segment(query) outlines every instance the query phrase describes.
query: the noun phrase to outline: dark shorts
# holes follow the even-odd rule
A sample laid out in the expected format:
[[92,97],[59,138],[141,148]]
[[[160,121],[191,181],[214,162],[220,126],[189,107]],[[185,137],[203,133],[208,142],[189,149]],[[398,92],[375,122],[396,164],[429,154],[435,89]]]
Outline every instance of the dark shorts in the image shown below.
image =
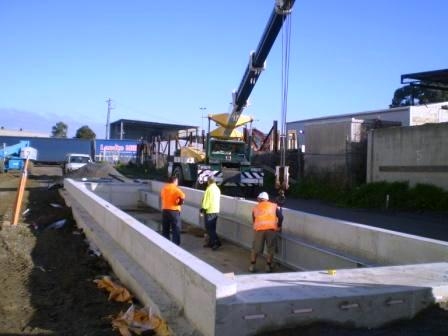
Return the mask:
[[266,243],[267,253],[271,255],[273,255],[275,251],[277,242],[277,232],[274,230],[263,230],[261,231],[254,231],[254,237],[252,245],[252,250],[258,254],[262,254],[263,252],[265,243]]

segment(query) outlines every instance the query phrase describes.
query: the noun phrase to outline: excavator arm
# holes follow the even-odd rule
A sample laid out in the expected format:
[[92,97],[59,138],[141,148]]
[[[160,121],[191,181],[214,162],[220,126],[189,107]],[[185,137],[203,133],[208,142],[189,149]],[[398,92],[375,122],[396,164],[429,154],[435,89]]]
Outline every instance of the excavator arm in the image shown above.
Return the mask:
[[275,0],[275,6],[256,50],[251,52],[249,62],[239,86],[237,90],[233,92],[232,103],[233,104],[232,111],[229,115],[226,128],[225,127],[224,135],[229,137],[238,121],[244,108],[246,107],[248,99],[261,73],[265,68],[265,61],[273,45],[286,17],[290,14],[295,1],[296,0]]

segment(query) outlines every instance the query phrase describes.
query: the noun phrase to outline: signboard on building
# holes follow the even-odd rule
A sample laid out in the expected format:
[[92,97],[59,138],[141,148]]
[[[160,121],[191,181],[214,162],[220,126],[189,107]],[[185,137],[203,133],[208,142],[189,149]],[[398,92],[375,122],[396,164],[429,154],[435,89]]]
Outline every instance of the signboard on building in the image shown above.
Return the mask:
[[127,140],[95,140],[95,161],[105,161],[110,162],[114,164],[119,163],[126,163],[136,158],[137,150],[137,141]]

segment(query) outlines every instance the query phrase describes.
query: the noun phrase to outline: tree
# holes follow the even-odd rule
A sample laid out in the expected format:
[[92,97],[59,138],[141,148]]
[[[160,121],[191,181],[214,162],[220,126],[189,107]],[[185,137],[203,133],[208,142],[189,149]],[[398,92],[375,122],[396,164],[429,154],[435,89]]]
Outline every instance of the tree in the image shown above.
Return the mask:
[[96,135],[88,126],[84,125],[76,131],[76,133],[75,138],[88,139],[95,139],[96,137]]
[[67,135],[68,127],[65,123],[61,122],[57,122],[55,126],[52,127],[52,137],[57,138],[67,138]]
[[421,86],[407,85],[395,90],[393,99],[390,108],[394,107],[414,105],[418,105],[448,101],[448,91],[439,90],[431,89]]

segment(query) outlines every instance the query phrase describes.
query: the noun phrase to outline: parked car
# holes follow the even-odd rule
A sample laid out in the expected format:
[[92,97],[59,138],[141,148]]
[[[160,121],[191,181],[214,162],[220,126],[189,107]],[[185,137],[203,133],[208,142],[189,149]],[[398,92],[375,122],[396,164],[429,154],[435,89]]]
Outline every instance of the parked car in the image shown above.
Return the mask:
[[69,173],[75,170],[79,169],[87,164],[92,162],[91,156],[87,154],[75,153],[70,153],[66,155],[66,156],[63,167],[64,173]]

